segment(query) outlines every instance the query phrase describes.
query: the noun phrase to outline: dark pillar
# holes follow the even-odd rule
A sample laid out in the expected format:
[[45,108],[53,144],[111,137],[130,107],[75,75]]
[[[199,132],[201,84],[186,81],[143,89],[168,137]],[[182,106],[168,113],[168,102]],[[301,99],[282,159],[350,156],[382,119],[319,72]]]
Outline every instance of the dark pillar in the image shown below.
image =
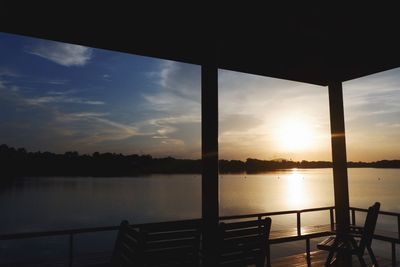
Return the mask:
[[[344,113],[343,100],[343,96],[342,83],[337,81],[329,83],[328,87],[329,89],[329,98],[330,114],[331,134],[332,154],[333,166],[334,189],[335,205],[335,212],[337,232],[337,237],[343,239],[348,245],[349,243],[348,234],[350,221],[349,210],[349,199],[348,184],[347,163],[345,133]],[[336,257],[338,257],[337,265],[349,267],[352,266],[352,257],[350,251],[345,250]]]
[[213,58],[201,66],[202,100],[201,99],[202,110],[202,204],[203,234],[203,247],[205,259],[205,266],[214,266],[213,262],[216,258],[216,242],[219,217],[219,192],[218,169],[218,70],[215,58]]
[[349,211],[349,196],[348,185],[347,162],[345,136],[345,129],[344,116],[343,99],[342,82],[329,82],[329,99],[330,113],[331,135],[333,170],[334,186],[335,208],[335,213],[337,228],[339,235],[348,232],[350,220]]

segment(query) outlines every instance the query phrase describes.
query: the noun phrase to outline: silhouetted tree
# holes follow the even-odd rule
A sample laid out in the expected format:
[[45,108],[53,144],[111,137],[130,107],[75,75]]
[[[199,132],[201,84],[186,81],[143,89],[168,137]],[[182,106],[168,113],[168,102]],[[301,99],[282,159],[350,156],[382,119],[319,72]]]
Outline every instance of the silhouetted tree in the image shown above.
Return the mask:
[[[1,181],[18,176],[129,176],[141,174],[160,173],[201,173],[202,168],[201,160],[183,159],[177,159],[170,157],[158,158],[154,158],[150,155],[127,155],[112,153],[103,153],[95,152],[91,155],[81,155],[76,151],[69,151],[62,154],[58,154],[47,152],[28,152],[23,148],[15,149],[4,144],[0,146],[0,157],[2,177]],[[245,162],[238,160],[219,160],[219,167],[220,173],[253,173],[262,172],[280,169],[301,168],[331,168],[333,163],[326,161],[304,161],[298,162],[284,159],[276,160],[261,160],[249,158]],[[382,160],[375,162],[348,162],[348,167],[400,168],[400,160]]]

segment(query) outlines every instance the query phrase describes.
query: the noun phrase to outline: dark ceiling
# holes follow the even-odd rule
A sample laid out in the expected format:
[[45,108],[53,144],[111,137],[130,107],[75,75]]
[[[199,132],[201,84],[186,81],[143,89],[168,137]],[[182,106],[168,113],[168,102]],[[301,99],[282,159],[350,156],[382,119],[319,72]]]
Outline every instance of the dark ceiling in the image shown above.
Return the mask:
[[73,3],[54,3],[50,6],[40,7],[34,3],[16,7],[3,6],[0,21],[0,31],[25,35],[141,55],[156,57],[196,64],[203,64],[215,58],[219,68],[321,85],[326,85],[331,81],[345,81],[400,66],[400,41],[397,36],[400,32],[400,17],[395,6],[364,5],[355,7],[343,6],[306,7],[302,5],[280,6],[269,6],[239,5],[222,8],[195,4],[177,9],[164,5],[155,4],[151,7],[122,6],[117,4],[98,4],[91,6]]

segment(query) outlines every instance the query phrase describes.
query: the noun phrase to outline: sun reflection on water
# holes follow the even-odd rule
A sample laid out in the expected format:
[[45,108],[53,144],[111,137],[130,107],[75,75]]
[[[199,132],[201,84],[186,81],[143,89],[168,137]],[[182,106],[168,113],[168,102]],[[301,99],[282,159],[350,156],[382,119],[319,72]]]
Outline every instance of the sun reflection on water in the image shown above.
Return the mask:
[[285,186],[286,190],[286,203],[289,209],[299,209],[306,208],[309,203],[309,198],[311,197],[306,195],[306,191],[304,177],[299,172],[295,167],[287,177],[286,181],[287,185]]

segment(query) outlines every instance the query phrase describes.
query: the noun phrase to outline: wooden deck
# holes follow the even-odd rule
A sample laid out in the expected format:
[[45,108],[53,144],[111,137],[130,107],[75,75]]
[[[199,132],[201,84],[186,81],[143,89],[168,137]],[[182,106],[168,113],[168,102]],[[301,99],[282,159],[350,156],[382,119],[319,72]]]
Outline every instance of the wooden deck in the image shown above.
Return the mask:
[[[277,258],[272,260],[272,267],[323,267],[327,256],[327,253],[324,251],[311,251],[311,265],[307,264],[306,254],[305,253],[293,255],[285,257]],[[13,266],[24,267],[33,267],[31,266],[40,267],[67,267],[69,263],[65,262],[57,262],[47,263],[42,262],[42,263],[19,264],[17,265],[0,265],[0,266],[15,267]],[[83,261],[73,264],[74,267],[105,267],[105,264],[88,264]],[[391,267],[392,265],[390,259],[383,259],[377,256],[378,262],[380,267]],[[353,267],[359,267],[360,265],[356,257],[353,255]],[[368,255],[365,255],[364,258],[368,266],[372,266]],[[396,266],[400,267],[400,263],[398,261]]]
[[[270,234],[271,247],[276,246],[273,244],[280,244],[288,242],[303,240],[312,237],[312,238],[325,236],[329,234],[331,229],[331,224],[326,225],[301,227],[301,234],[299,237],[297,228],[293,228],[281,230],[273,230]],[[327,256],[327,252],[323,251],[311,251],[310,256],[311,261],[309,266],[307,262],[306,253],[302,253],[283,257],[275,257],[272,253],[272,267],[285,267],[292,266],[297,267],[310,266],[315,267],[324,266],[325,260]],[[110,251],[105,252],[81,255],[75,255],[75,259],[72,266],[78,267],[88,267],[99,266],[104,267],[103,263],[109,261],[111,255]],[[43,262],[23,264],[23,263],[12,265],[5,264],[7,265],[0,264],[0,266],[15,267],[39,266],[44,267],[56,266],[63,267],[69,266],[68,262],[66,261],[52,262]],[[382,258],[376,255],[379,263],[381,267],[387,267],[392,266],[391,259],[386,258]],[[356,257],[353,255],[353,267],[361,266],[360,265]],[[364,256],[368,266],[372,266],[368,254]],[[399,261],[396,266],[400,266]]]
[[[279,258],[272,261],[272,267],[289,267],[287,266],[296,267],[306,267],[310,266],[315,267],[323,267],[327,256],[327,252],[323,251],[312,251],[311,254],[311,265],[308,265],[305,253],[284,257]],[[387,259],[383,259],[378,256],[377,255],[377,259],[380,267],[392,267],[391,260]],[[361,265],[360,264],[357,257],[353,256],[353,267],[357,267]],[[368,266],[372,266],[372,264],[368,256],[369,255],[364,255],[364,259]],[[396,266],[400,266],[398,261]]]
[[326,236],[331,234],[331,226],[332,225],[329,224],[325,225],[321,225],[309,226],[301,227],[300,229],[301,235],[299,239],[297,228],[292,228],[281,230],[271,230],[270,235],[270,240],[272,244],[279,242],[283,242],[288,241],[286,242],[297,240],[301,240],[301,237],[304,237],[304,240],[307,236],[313,238],[322,236]]
[[[311,261],[310,266],[307,262],[306,254],[304,253],[283,257],[277,258],[272,261],[272,267],[324,267],[325,261],[328,254],[324,251],[311,251]],[[380,267],[392,267],[391,260],[389,259],[383,259],[378,256],[377,255],[377,259]],[[352,267],[359,267],[360,265],[359,261],[358,261],[357,257],[353,256],[353,263]],[[367,254],[363,257],[368,266],[373,266]],[[73,266],[88,267],[106,267],[103,265],[75,265]],[[398,261],[396,266],[400,267],[400,263]]]
[[[336,227],[333,222],[334,207],[323,207],[310,209],[239,215],[221,217],[221,221],[237,221],[285,215],[292,215],[296,216],[296,227],[283,229],[273,226],[270,233],[271,255],[272,267],[289,266],[323,266],[328,253],[321,251],[316,251],[316,243],[323,239],[324,237],[332,234],[331,230]],[[49,237],[68,237],[67,256],[61,258],[39,257],[35,259],[28,260],[23,257],[16,259],[16,262],[4,262],[0,261],[0,267],[35,267],[78,266],[82,267],[91,266],[97,266],[102,263],[109,262],[111,257],[111,251],[95,251],[82,253],[74,244],[75,236],[86,233],[117,231],[119,226],[107,226],[105,227],[83,228],[41,232],[19,233],[14,234],[0,235],[0,240],[12,240]],[[379,229],[375,232],[374,239],[384,242],[388,247],[379,252],[375,251],[380,266],[392,266],[392,255],[394,260],[400,243],[399,235],[400,227],[400,213],[381,211],[381,215],[396,217],[399,226],[395,229]],[[310,226],[302,226],[301,219],[301,214],[311,212],[317,212],[319,211],[326,211],[330,219],[330,224]],[[352,217],[352,224],[356,223],[355,212],[365,212],[368,210],[351,207]],[[360,266],[355,256],[353,266]],[[307,263],[307,251],[309,251],[310,259],[309,265]],[[167,222],[159,222],[150,224],[154,225],[162,225]],[[135,227],[142,227],[149,224],[136,224]],[[368,255],[363,258],[371,265]],[[399,260],[396,266],[400,266]],[[5,250],[1,253],[7,253]]]

